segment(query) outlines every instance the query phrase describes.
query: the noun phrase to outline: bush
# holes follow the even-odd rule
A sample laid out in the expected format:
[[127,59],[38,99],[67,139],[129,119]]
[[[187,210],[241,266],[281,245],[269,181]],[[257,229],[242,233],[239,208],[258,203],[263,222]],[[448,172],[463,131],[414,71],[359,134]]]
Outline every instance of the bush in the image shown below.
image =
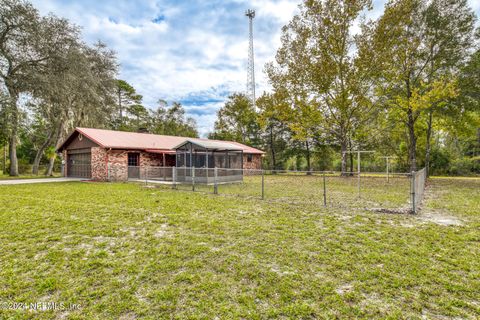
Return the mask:
[[443,175],[448,173],[450,169],[450,157],[444,150],[438,149],[432,149],[431,154],[430,169],[430,173],[433,175]]
[[453,160],[450,166],[449,173],[449,174],[456,175],[471,175],[477,173],[479,173],[479,167],[480,157],[475,157],[471,158],[462,158]]
[[30,174],[32,169],[32,165],[30,164],[29,164],[28,160],[24,159],[18,159],[18,170],[19,174],[23,175],[24,174]]

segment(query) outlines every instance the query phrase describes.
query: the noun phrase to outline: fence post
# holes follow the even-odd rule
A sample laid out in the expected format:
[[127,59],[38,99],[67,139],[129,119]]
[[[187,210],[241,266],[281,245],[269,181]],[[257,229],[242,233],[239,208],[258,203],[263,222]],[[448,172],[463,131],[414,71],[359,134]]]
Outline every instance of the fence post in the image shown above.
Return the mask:
[[389,183],[389,159],[387,156],[386,160],[387,158],[387,167],[386,165],[387,169],[387,183]]
[[360,199],[361,195],[361,173],[360,156],[360,152],[358,152],[357,166],[358,178],[358,196]]
[[145,166],[145,184],[147,187],[148,183],[148,166]]
[[175,166],[173,167],[172,168],[172,182],[173,180],[172,187],[174,189],[176,189],[176,185],[177,173],[177,167]]
[[264,197],[264,169],[262,169],[262,187],[261,198],[263,201]]
[[325,172],[323,172],[323,199],[324,204],[325,208],[327,204],[326,201],[326,181]]
[[218,173],[217,171],[217,167],[214,167],[214,194],[218,194],[218,188],[217,177]]
[[195,167],[192,167],[191,173],[192,177],[192,191],[195,191]]
[[412,209],[412,213],[415,214],[416,212],[416,203],[415,196],[416,192],[415,179],[416,172],[414,171],[412,171],[411,174],[411,193]]

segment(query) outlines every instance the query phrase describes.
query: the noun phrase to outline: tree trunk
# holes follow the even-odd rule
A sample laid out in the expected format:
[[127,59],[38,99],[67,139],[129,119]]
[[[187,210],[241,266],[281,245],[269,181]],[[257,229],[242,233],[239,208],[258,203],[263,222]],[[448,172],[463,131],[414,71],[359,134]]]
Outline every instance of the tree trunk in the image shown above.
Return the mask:
[[53,176],[53,170],[56,157],[54,156],[49,159],[49,163],[45,174],[47,176]]
[[46,148],[51,144],[53,136],[54,130],[51,130],[47,138],[37,151],[34,161],[32,170],[32,174],[37,175],[38,175],[39,164]]
[[306,148],[306,152],[307,168],[307,175],[311,175],[311,166],[310,151],[310,147],[307,139],[305,142]]
[[270,145],[272,160],[272,169],[275,170],[277,168],[276,163],[276,157],[274,145],[273,133],[273,129],[271,125],[270,127]]
[[353,152],[352,148],[351,139],[349,139],[349,147],[350,155],[349,153],[350,163],[350,175],[353,175],[354,165],[354,156],[352,150]]
[[433,110],[430,110],[428,117],[427,125],[426,142],[425,164],[426,172],[426,176],[429,177],[430,173],[430,164],[431,144],[432,126]]
[[341,175],[343,176],[347,175],[347,141],[343,139],[342,139],[340,143],[341,145]]
[[5,143],[4,146],[3,163],[3,173],[6,174],[7,174],[7,168],[6,170],[7,162],[7,143]]
[[415,126],[415,121],[412,108],[410,104],[410,100],[412,95],[410,84],[410,73],[409,76],[406,80],[406,89],[408,106],[407,113],[407,123],[409,138],[409,153],[410,171],[417,171],[416,160],[416,138],[414,124]]
[[407,122],[409,137],[409,153],[410,171],[415,171],[417,170],[416,161],[416,135],[415,135],[413,114],[412,110],[409,108],[407,113],[408,117],[408,124]]
[[10,94],[12,113],[11,134],[10,132],[9,146],[10,168],[10,176],[18,176],[19,172],[18,171],[18,163],[16,145],[17,147],[17,141],[19,121],[18,118],[19,118],[17,104],[17,93],[10,91],[9,94]]
[[16,127],[14,130],[12,127],[11,138],[10,136],[9,147],[10,168],[10,176],[18,176],[18,163],[16,149],[17,131]]
[[477,148],[474,148],[474,156],[480,155],[477,153],[480,149],[480,128],[478,128],[477,131]]
[[[61,133],[64,127],[63,122],[60,122],[57,127],[53,136],[52,137],[54,141],[55,139],[55,146],[57,149],[60,145],[61,141]],[[49,163],[45,174],[48,176],[52,176],[53,174],[53,170],[56,157],[56,154],[52,154],[54,155],[49,159]]]

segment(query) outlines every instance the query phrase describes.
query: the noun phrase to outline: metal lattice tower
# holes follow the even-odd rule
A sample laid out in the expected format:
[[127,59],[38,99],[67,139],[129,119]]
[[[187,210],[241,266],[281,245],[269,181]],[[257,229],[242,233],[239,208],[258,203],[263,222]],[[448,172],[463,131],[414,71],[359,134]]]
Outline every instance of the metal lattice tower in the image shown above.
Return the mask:
[[249,52],[248,56],[247,77],[247,93],[250,97],[253,106],[255,106],[255,80],[254,57],[253,34],[253,19],[255,16],[255,10],[249,9],[244,13],[249,19]]

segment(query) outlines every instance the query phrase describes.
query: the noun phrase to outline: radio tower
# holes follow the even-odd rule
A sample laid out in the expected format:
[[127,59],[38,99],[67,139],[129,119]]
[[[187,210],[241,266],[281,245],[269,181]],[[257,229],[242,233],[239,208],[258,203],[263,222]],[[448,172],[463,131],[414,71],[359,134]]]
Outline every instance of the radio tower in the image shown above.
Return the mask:
[[253,106],[255,106],[255,82],[254,59],[253,35],[253,19],[255,16],[255,10],[249,9],[244,13],[249,19],[249,52],[248,56],[247,77],[247,93],[250,97]]

